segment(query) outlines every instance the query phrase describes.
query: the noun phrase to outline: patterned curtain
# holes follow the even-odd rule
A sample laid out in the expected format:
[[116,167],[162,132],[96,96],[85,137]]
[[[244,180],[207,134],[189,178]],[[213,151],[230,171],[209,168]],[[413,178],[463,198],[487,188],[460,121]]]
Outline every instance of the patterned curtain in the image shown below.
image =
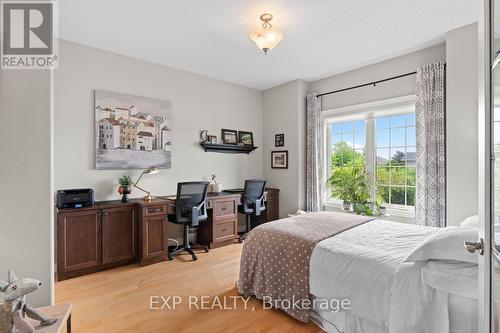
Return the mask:
[[442,227],[446,226],[446,191],[445,118],[446,111],[445,96],[445,62],[440,62],[421,67],[417,70],[416,83],[416,103],[415,107],[416,121],[416,223],[420,225]]
[[317,97],[315,93],[307,94],[307,138],[306,143],[307,147],[306,174],[306,210],[314,212],[320,210],[320,194],[321,186],[320,182],[321,174],[320,149],[321,149],[320,126],[321,98]]

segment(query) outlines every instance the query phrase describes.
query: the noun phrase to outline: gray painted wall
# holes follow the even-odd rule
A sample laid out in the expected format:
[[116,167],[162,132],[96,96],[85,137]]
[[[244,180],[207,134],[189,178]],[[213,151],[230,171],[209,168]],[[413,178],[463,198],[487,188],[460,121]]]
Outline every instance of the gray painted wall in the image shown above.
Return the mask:
[[[420,66],[440,61],[447,61],[447,143],[448,225],[458,225],[464,218],[477,213],[477,190],[478,186],[477,173],[477,61],[477,25],[470,25],[465,27],[451,31],[447,35],[447,43],[439,45],[351,71],[312,82],[308,84],[308,92],[322,93],[414,71]],[[303,109],[305,92],[299,92],[299,80],[264,91],[264,115],[265,123],[264,132],[265,154],[274,146],[273,131],[291,133],[288,137],[294,142],[300,142],[304,146],[305,130],[300,128],[295,119],[304,119],[305,113]],[[371,86],[323,97],[322,106],[324,110],[413,94],[415,90],[415,75],[379,84],[375,87]],[[288,202],[282,209],[282,214],[303,206],[302,196],[305,190],[294,192],[300,186],[295,184],[295,179],[305,174],[305,158],[301,158],[287,173],[280,173],[266,169],[266,155],[264,161],[265,175],[275,183],[286,183],[282,198]],[[301,103],[297,103],[297,97],[302,99]],[[276,124],[268,124],[275,119]],[[295,137],[295,133],[299,133],[299,138]],[[298,184],[304,183],[299,179]]]
[[477,50],[478,40],[478,27],[476,23],[448,32],[446,37],[447,69],[447,151],[447,220],[449,225],[457,225],[467,217],[478,213],[478,121],[477,110],[478,106],[478,54]]
[[[263,108],[263,92],[148,62],[61,40],[59,69],[55,74],[54,149],[54,189],[90,187],[96,190],[96,200],[120,199],[117,189],[117,179],[124,174],[130,175],[136,180],[141,170],[94,170],[94,106],[93,89],[100,89],[140,96],[168,100],[171,104],[173,134],[172,169],[162,169],[155,176],[143,176],[140,186],[157,195],[175,194],[177,182],[204,179],[208,180],[211,174],[216,174],[224,188],[242,187],[245,179],[263,178],[263,150],[262,146]],[[220,139],[221,128],[233,129],[253,132],[255,145],[260,147],[249,155],[243,154],[239,155],[212,153],[205,153],[198,144],[200,131],[206,129]],[[179,238],[182,234],[179,226],[170,224],[170,237]],[[134,189],[130,197],[143,197],[144,193]]]
[[[268,181],[268,186],[280,188],[280,216],[285,217],[299,209],[303,209],[305,204],[305,96],[307,89],[307,82],[297,80],[265,91],[264,93],[264,176]],[[288,150],[289,158],[289,164],[288,169],[271,169],[271,154],[272,150]],[[285,133],[285,147],[274,147],[275,134]]]
[[53,226],[53,200],[51,163],[52,155],[51,129],[52,125],[51,96],[51,79],[49,70],[2,70],[0,74],[0,148],[2,159],[0,166],[0,183],[4,190],[0,192],[0,210],[2,214],[0,221],[0,279],[7,280],[7,268],[13,269],[19,277],[30,277],[42,281],[42,287],[28,297],[28,301],[36,306],[47,305],[53,301],[53,254],[52,250]]
[[[55,114],[54,127],[55,143],[54,168],[56,189],[86,187],[95,188],[97,200],[118,199],[117,178],[126,173],[136,179],[140,170],[94,170],[94,110],[93,89],[100,89],[146,97],[168,100],[171,104],[173,134],[172,169],[161,169],[159,174],[143,177],[140,184],[154,194],[174,194],[178,181],[206,179],[213,173],[225,188],[242,187],[244,179],[263,177],[262,164],[263,149],[259,148],[249,155],[237,155],[205,153],[198,144],[200,130],[206,129],[220,138],[220,128],[238,129],[253,132],[256,146],[262,147],[262,125],[263,121],[262,92],[209,78],[62,40],[60,44],[60,68],[55,74]],[[139,190],[133,190],[131,197],[144,196]]]

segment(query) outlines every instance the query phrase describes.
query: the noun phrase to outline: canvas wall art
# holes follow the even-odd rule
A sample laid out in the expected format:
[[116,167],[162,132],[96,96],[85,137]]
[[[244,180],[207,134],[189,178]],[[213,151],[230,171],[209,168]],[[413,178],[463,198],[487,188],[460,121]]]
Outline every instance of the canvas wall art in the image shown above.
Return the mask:
[[146,98],[99,90],[95,90],[94,94],[95,100],[95,165],[96,169],[144,169],[154,166],[160,168],[171,168],[172,135],[170,105],[168,101]]

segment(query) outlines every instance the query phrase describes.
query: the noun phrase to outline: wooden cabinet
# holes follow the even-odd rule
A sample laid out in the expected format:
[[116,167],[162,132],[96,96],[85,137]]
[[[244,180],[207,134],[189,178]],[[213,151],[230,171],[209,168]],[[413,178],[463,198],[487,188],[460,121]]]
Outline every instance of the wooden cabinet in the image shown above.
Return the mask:
[[137,254],[137,226],[136,209],[132,206],[104,209],[103,208],[101,217],[102,225],[102,264],[114,263],[124,261],[135,261]]
[[279,189],[267,188],[266,191],[266,218],[267,222],[273,221],[279,219]]
[[166,214],[168,213],[169,205],[152,205],[150,206],[146,205],[141,208],[142,212],[140,222],[140,239],[142,244],[139,259],[139,264],[144,265],[164,260],[168,255],[168,244],[167,246],[168,239]]
[[237,232],[238,214],[237,210],[240,199],[240,195],[226,195],[218,197],[212,193],[212,197],[209,197],[207,204],[208,212],[209,216],[207,221],[201,223],[198,231],[197,242],[205,246],[212,248],[230,244],[234,242],[238,235]]
[[92,269],[99,267],[102,263],[101,252],[101,215],[100,210],[86,210],[82,211],[72,211],[67,213],[59,214],[57,222],[57,269],[59,274],[63,274]]
[[86,209],[63,209],[57,213],[57,249],[56,253],[57,271],[57,279],[61,280],[130,263],[137,261],[137,217],[135,205],[124,205],[117,207]]

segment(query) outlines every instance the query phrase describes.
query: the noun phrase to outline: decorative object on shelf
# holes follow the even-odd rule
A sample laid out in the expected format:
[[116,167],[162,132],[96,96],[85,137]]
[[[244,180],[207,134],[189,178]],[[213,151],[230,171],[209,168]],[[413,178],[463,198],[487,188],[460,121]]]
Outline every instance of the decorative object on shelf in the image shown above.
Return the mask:
[[159,169],[156,167],[152,167],[143,171],[133,186],[146,193],[147,193],[147,196],[143,197],[142,199],[149,202],[155,200],[155,197],[151,195],[151,193],[150,192],[143,189],[137,185],[144,174],[145,175],[151,175],[155,174],[159,172]]
[[288,151],[272,151],[271,154],[271,167],[275,169],[288,169]]
[[232,144],[236,145],[238,143],[237,138],[237,131],[235,130],[226,129],[222,129],[221,134],[222,138],[222,142],[225,144]]
[[30,305],[26,303],[26,296],[36,290],[41,286],[41,282],[37,280],[29,278],[18,279],[14,272],[8,270],[8,282],[0,280],[0,332],[35,332],[35,329],[28,320],[27,317],[39,321],[41,326],[49,326],[55,323],[57,319],[49,318],[35,309]]
[[218,144],[204,143],[200,143],[200,145],[204,150],[206,152],[213,152],[233,154],[239,154],[243,153],[248,154],[258,148],[258,147],[253,146],[249,146],[230,144]]
[[129,201],[128,195],[131,193],[132,187],[134,183],[131,177],[127,175],[124,175],[118,179],[119,186],[118,191],[122,196],[121,202],[125,203]]
[[269,50],[273,49],[276,45],[282,41],[283,37],[283,33],[277,29],[273,28],[270,22],[273,18],[272,14],[265,13],[260,16],[260,20],[263,22],[262,27],[258,29],[251,33],[251,38],[256,44],[259,48],[263,50],[266,55]]
[[208,130],[202,130],[200,133],[200,141],[201,143],[205,143],[209,141]]
[[251,132],[242,131],[238,131],[238,141],[245,146],[254,146],[253,135],[253,133]]
[[275,134],[275,147],[283,147],[284,145],[284,134]]
[[166,101],[134,96],[99,90],[95,90],[94,94],[95,100],[95,124],[96,128],[95,151],[95,169],[142,169],[154,164],[160,168],[171,168],[172,131],[170,121],[170,103]]
[[222,184],[217,182],[216,180],[216,176],[214,173],[212,176],[211,174],[211,179],[210,184],[211,190],[210,192],[214,193],[218,193],[222,192]]
[[217,136],[213,135],[209,135],[208,137],[208,141],[207,142],[211,144],[217,144]]

